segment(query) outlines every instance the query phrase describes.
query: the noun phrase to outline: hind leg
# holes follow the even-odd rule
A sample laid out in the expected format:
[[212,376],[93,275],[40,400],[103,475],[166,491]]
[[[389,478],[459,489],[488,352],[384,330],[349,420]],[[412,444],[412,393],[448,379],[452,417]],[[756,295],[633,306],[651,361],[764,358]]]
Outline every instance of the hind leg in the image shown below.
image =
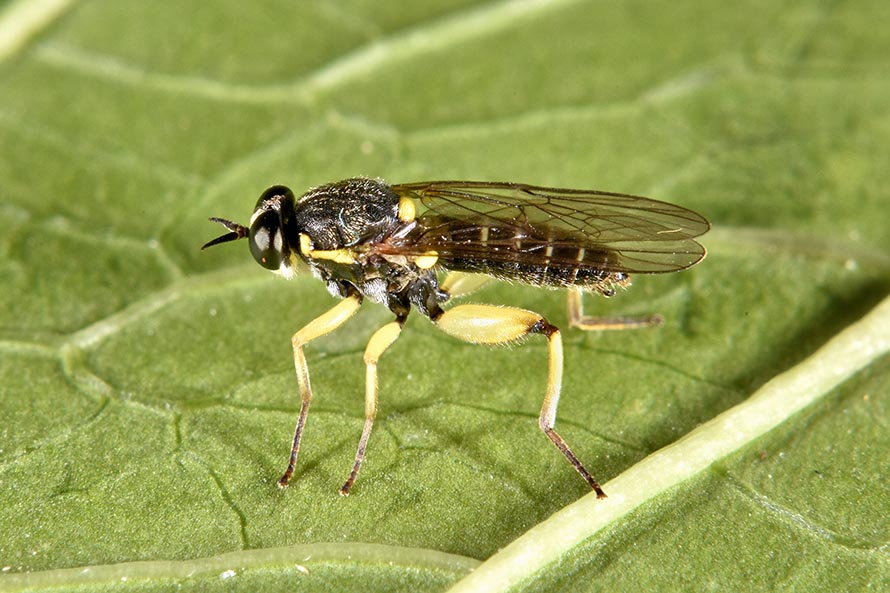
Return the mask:
[[523,309],[485,305],[466,304],[454,307],[435,316],[433,320],[439,328],[450,335],[471,343],[482,344],[505,344],[532,334],[542,334],[548,339],[549,355],[549,372],[547,388],[539,417],[539,427],[601,499],[606,496],[598,483],[583,465],[564,440],[554,429],[562,381],[563,355],[561,336],[559,330],[540,315]]

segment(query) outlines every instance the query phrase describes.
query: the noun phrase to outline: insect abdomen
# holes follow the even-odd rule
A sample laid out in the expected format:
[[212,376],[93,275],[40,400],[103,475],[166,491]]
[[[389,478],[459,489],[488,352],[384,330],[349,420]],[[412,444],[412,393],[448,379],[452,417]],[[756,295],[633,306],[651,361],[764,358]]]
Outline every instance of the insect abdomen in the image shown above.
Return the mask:
[[474,247],[472,249],[457,247],[453,256],[441,261],[444,266],[452,270],[488,274],[501,279],[518,281],[536,286],[553,287],[566,287],[570,286],[593,287],[604,284],[623,283],[627,275],[608,271],[609,252],[605,250],[568,244],[567,240],[544,240],[514,233],[509,229],[494,227],[476,226],[452,230],[452,241],[459,245]]
[[443,263],[447,268],[452,270],[490,275],[499,279],[516,281],[536,286],[560,288],[572,286],[587,287],[591,288],[606,283],[621,283],[626,278],[626,274],[619,274],[578,265],[569,267],[526,263],[521,261],[482,261],[474,259],[459,258]]

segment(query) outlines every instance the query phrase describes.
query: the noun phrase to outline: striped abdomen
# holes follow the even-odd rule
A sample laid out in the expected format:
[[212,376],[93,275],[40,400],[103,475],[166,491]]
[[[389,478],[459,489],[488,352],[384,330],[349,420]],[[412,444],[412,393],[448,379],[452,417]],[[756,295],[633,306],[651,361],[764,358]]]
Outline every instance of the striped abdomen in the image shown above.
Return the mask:
[[528,235],[523,229],[506,227],[458,224],[460,220],[438,225],[436,240],[439,265],[451,270],[487,274],[501,279],[517,281],[537,286],[554,287],[576,286],[599,289],[608,289],[611,285],[627,283],[627,274],[609,271],[611,251],[580,245],[569,238],[556,237],[546,240]]

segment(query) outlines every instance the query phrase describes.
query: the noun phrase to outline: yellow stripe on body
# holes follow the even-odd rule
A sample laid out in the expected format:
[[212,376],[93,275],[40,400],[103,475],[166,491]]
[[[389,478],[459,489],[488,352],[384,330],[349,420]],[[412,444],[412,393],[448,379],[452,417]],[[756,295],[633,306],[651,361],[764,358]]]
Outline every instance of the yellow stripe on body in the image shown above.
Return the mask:
[[329,260],[337,263],[349,265],[356,262],[355,253],[348,249],[322,250],[314,250],[312,247],[312,241],[308,234],[302,233],[299,236],[299,242],[300,252],[302,255],[316,259]]
[[311,250],[309,256],[315,259],[329,260],[338,263],[347,265],[356,263],[355,254],[351,250],[345,249],[339,249],[335,250]]

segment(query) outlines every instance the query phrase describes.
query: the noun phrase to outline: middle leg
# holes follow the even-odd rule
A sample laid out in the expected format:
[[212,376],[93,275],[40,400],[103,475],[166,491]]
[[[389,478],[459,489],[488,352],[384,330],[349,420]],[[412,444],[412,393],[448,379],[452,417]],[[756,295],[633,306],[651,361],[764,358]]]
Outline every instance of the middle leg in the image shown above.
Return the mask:
[[405,317],[397,317],[397,319],[382,327],[373,334],[366,348],[364,356],[366,369],[365,422],[352,469],[345,483],[341,486],[339,493],[343,496],[348,496],[362,464],[370,435],[377,412],[378,404],[378,392],[377,363],[379,359],[386,350],[399,336],[405,321]]

